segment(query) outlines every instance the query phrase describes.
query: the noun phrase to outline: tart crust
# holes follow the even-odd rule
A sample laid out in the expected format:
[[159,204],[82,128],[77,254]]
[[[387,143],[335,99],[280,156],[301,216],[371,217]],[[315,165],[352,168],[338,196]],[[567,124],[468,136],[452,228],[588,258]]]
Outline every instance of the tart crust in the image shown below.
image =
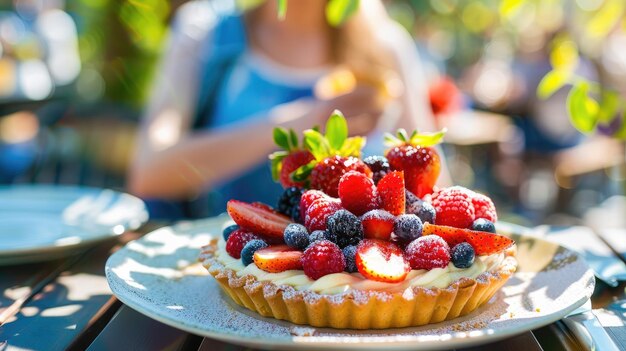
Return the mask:
[[488,301],[506,282],[515,271],[517,266],[514,249],[507,250],[505,258],[497,270],[484,272],[474,279],[462,278],[456,281],[446,288],[411,287],[402,292],[363,291],[353,290],[336,295],[321,294],[311,291],[298,291],[288,285],[277,285],[269,281],[258,281],[255,276],[247,275],[238,278],[235,271],[224,267],[215,257],[217,246],[217,240],[212,240],[210,244],[204,247],[199,258],[203,265],[217,281],[224,292],[236,303],[263,316],[286,320],[296,324],[343,329],[380,329],[418,326],[450,320],[470,313]]

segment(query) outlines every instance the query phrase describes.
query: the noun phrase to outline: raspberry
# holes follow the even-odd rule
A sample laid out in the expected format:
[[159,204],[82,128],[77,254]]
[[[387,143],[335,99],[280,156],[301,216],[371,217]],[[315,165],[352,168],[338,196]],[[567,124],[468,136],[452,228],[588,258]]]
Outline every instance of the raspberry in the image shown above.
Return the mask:
[[339,197],[344,208],[356,215],[359,216],[370,210],[376,209],[379,203],[377,191],[373,181],[368,177],[365,174],[353,171],[351,171],[344,174],[340,179],[338,189]]
[[394,229],[395,220],[396,220],[395,216],[384,210],[377,209],[368,212],[361,216],[361,220],[363,227],[365,238],[374,239],[389,240]]
[[301,259],[304,272],[309,278],[316,280],[323,276],[334,273],[338,273],[344,271],[346,265],[342,251],[337,245],[327,240],[323,240],[312,243],[305,251]]
[[454,246],[451,251],[451,260],[456,268],[469,268],[473,264],[475,257],[475,252],[473,248],[470,244],[466,242],[462,242]]
[[262,239],[257,235],[247,231],[243,229],[238,229],[233,231],[226,242],[226,246],[225,248],[228,254],[232,257],[237,259],[241,258],[241,252],[243,248],[249,241],[257,239]]
[[357,272],[356,259],[355,255],[357,251],[357,247],[353,245],[349,245],[342,249],[342,250],[346,264],[346,266],[345,271],[351,273]]
[[260,249],[268,247],[267,243],[262,240],[258,239],[254,239],[246,243],[241,252],[241,257],[242,263],[246,266],[253,262],[253,256],[256,251]]
[[326,230],[326,221],[329,216],[334,213],[342,207],[338,199],[325,197],[316,200],[306,211],[305,220],[305,227],[311,232],[315,230]]
[[472,224],[474,220],[474,209],[471,198],[471,192],[465,188],[459,187],[451,187],[441,189],[434,194],[432,198],[432,204],[436,211],[436,224],[450,226],[460,228],[469,228]]
[[382,156],[369,156],[362,160],[370,169],[373,173],[372,179],[373,179],[375,184],[377,184],[379,180],[383,178],[386,174],[390,172],[390,166],[388,161],[386,157]]
[[342,248],[351,245],[357,245],[363,238],[363,227],[358,217],[346,210],[342,209],[327,217],[327,230],[331,237],[332,238],[336,238],[336,243]]
[[329,198],[326,194],[319,190],[308,190],[303,193],[300,199],[300,217],[303,222],[305,220],[306,210],[317,200],[321,198]]
[[234,224],[224,228],[223,233],[223,237],[225,241],[228,240],[229,236],[236,230],[241,228],[238,225]]
[[471,228],[472,230],[486,232],[495,233],[496,231],[494,223],[486,219],[482,218],[477,218],[473,223]]
[[394,226],[394,232],[396,236],[402,240],[407,241],[411,241],[420,237],[422,234],[423,225],[419,217],[415,215],[411,214],[405,214],[397,217]]
[[482,194],[477,193],[473,193],[471,200],[474,208],[475,214],[475,219],[483,218],[493,223],[497,222],[497,215],[496,211],[495,206],[490,198]]
[[289,246],[296,249],[303,250],[309,245],[309,235],[306,229],[303,225],[295,223],[291,223],[285,228],[284,235],[284,242]]
[[410,262],[412,269],[423,269],[430,270],[434,268],[444,268],[449,264],[450,260],[449,246],[442,238],[435,235],[430,235],[428,236],[421,237],[411,242],[407,247],[405,251],[406,259]]

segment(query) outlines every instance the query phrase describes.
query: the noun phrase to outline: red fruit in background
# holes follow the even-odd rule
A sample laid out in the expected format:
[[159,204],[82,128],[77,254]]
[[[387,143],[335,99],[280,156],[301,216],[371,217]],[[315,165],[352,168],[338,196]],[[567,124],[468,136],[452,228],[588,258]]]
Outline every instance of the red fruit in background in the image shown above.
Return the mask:
[[302,252],[296,250],[286,245],[280,245],[278,246],[272,246],[262,249],[256,251],[253,256],[253,260],[257,267],[264,271],[272,273],[277,273],[289,270],[297,270],[302,268],[301,260]]
[[474,208],[475,214],[474,219],[483,218],[488,220],[494,223],[497,221],[497,215],[495,206],[490,198],[485,195],[478,193],[473,193],[471,197],[472,204]]
[[461,94],[451,77],[443,76],[432,82],[429,87],[429,97],[432,110],[435,115],[442,113],[451,113],[459,110],[461,106]]
[[227,211],[231,218],[242,228],[257,234],[271,238],[282,240],[284,230],[288,224],[292,222],[290,218],[281,214],[276,213],[272,210],[270,210],[244,202],[236,200],[230,200],[227,204]]
[[320,190],[332,197],[338,197],[338,187],[341,177],[349,171],[353,171],[365,174],[368,178],[372,178],[372,172],[361,160],[355,157],[344,157],[336,155],[324,159],[313,168],[310,175],[310,184],[311,188]]
[[391,235],[394,229],[395,216],[384,210],[376,209],[378,210],[373,210],[366,213],[360,218],[363,226],[364,233],[364,237],[370,239],[391,240]]
[[405,185],[403,172],[399,171],[395,171],[389,173],[380,180],[377,186],[380,200],[381,207],[393,215],[397,216],[405,213]]
[[451,259],[449,245],[441,237],[434,235],[424,236],[412,241],[406,248],[405,251],[406,259],[410,262],[412,269],[423,269],[430,270],[434,268],[443,268],[447,267]]
[[432,197],[432,204],[436,212],[435,224],[442,225],[451,226],[459,228],[470,228],[475,218],[474,207],[472,203],[472,192],[462,187],[455,186],[453,187],[439,189]]
[[339,199],[327,197],[316,199],[311,206],[307,208],[304,221],[305,225],[310,234],[311,233],[316,230],[326,230],[326,219],[340,209],[342,208]]
[[409,137],[405,130],[400,129],[397,134],[397,138],[390,135],[386,135],[386,144],[392,146],[386,152],[386,156],[392,169],[404,172],[405,181],[407,189],[420,198],[424,198],[424,196],[433,192],[433,188],[440,173],[441,164],[439,154],[433,146],[440,142],[445,131],[429,134],[418,134],[415,132]]
[[338,188],[339,196],[342,206],[347,210],[358,216],[362,215],[366,212],[377,208],[379,203],[377,190],[372,179],[366,176],[365,174],[353,171],[351,171],[346,173],[341,177]]
[[241,252],[243,248],[249,241],[257,239],[261,239],[259,236],[244,229],[238,229],[233,231],[226,242],[226,252],[232,257],[238,259],[241,257]]
[[275,152],[270,155],[272,176],[275,181],[278,180],[283,187],[287,188],[292,186],[301,187],[305,185],[306,181],[296,181],[292,179],[291,174],[297,169],[307,164],[315,159],[313,155],[307,150],[300,148],[298,137],[292,129],[288,130],[278,127],[273,129],[273,136],[274,142],[283,150]]
[[359,272],[368,279],[377,281],[393,283],[403,281],[411,269],[409,263],[405,260],[402,249],[390,242],[381,240],[371,239],[365,239],[359,243],[355,257],[356,265]]
[[433,235],[437,235],[444,239],[450,247],[454,247],[457,244],[463,242],[468,242],[474,248],[476,255],[489,255],[503,251],[513,245],[515,242],[510,238],[496,234],[452,227],[425,223],[423,229],[422,236]]
[[306,150],[299,150],[295,151],[291,151],[282,161],[282,166],[280,170],[280,182],[283,187],[286,188],[293,186],[299,187],[303,187],[306,183],[302,181],[296,181],[292,180],[290,176],[292,172],[293,172],[300,167],[307,164],[313,160],[314,160],[314,156],[310,152]]
[[310,245],[304,252],[301,260],[304,273],[310,278],[316,280],[328,274],[344,272],[345,266],[345,259],[339,246],[332,242],[327,240],[319,240]]

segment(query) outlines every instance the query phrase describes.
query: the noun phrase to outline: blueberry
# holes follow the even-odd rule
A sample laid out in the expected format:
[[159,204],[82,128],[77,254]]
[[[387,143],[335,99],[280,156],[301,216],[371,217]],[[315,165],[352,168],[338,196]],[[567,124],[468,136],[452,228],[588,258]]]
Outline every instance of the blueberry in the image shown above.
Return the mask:
[[373,181],[377,184],[379,180],[383,178],[390,170],[390,166],[386,157],[382,156],[367,156],[363,161],[370,169],[373,173]]
[[361,222],[357,216],[346,210],[341,209],[328,217],[326,222],[327,226],[327,230],[331,237],[336,237],[336,243],[341,249],[349,245],[357,245],[363,238],[363,227]]
[[423,225],[422,222],[418,216],[413,214],[404,214],[397,217],[394,226],[394,233],[402,240],[407,241],[411,241],[419,238],[422,234]]
[[475,257],[475,252],[473,248],[470,244],[466,242],[462,242],[454,246],[451,251],[451,260],[455,267],[460,268],[469,268],[473,264]]
[[472,230],[494,233],[496,232],[496,231],[494,223],[486,219],[482,218],[478,218],[473,222],[472,226]]
[[419,210],[416,214],[420,219],[423,223],[427,222],[432,224],[435,223],[436,216],[436,212],[434,207],[430,203],[426,202],[422,202],[422,204]]
[[289,246],[300,250],[304,250],[309,244],[309,235],[307,229],[303,225],[295,223],[291,223],[285,228],[284,233],[284,239],[285,243]]
[[313,231],[309,236],[309,241],[310,243],[314,243],[315,241],[324,240],[328,240],[328,233],[322,230],[315,230],[317,231]]
[[242,263],[246,266],[253,262],[253,257],[255,252],[260,249],[264,248],[269,246],[262,240],[258,239],[255,239],[248,242],[244,247],[241,252],[241,257]]
[[232,232],[240,228],[238,225],[234,224],[227,227],[223,230],[223,237],[225,241],[227,241]]
[[350,273],[357,272],[356,262],[355,259],[357,248],[357,247],[353,245],[349,245],[342,249],[346,264],[345,271]]

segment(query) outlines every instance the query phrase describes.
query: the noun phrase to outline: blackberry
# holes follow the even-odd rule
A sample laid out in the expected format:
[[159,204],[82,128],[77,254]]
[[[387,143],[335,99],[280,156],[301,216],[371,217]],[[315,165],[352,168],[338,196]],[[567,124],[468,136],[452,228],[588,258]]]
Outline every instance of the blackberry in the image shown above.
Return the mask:
[[473,264],[475,257],[475,252],[473,248],[470,244],[466,242],[462,242],[454,246],[451,251],[451,260],[455,267],[460,268],[469,268]]
[[404,214],[397,217],[394,226],[394,233],[399,239],[407,241],[411,241],[416,239],[420,237],[422,233],[423,225],[419,217],[413,214]]
[[285,189],[279,198],[276,209],[280,213],[284,214],[293,218],[292,215],[294,213],[293,208],[299,205],[301,197],[303,193],[303,189],[296,187],[290,187]]
[[496,231],[494,223],[486,219],[482,218],[477,218],[473,223],[471,229],[473,230],[485,232],[495,233]]
[[225,241],[227,241],[232,232],[240,228],[238,225],[234,224],[224,228],[223,233],[223,237]]
[[254,254],[258,250],[269,246],[263,240],[255,239],[248,242],[243,248],[241,252],[241,257],[242,263],[246,266],[252,263]]
[[341,248],[351,245],[356,245],[362,240],[364,235],[362,223],[357,216],[346,210],[341,209],[329,216],[326,222],[327,226],[327,230],[331,237],[335,237],[337,245]]
[[317,241],[322,240],[328,240],[332,242],[336,242],[336,237],[331,237],[329,233],[323,230],[314,230],[309,236],[309,241],[311,244]]
[[375,183],[377,184],[379,180],[383,178],[390,170],[390,166],[388,161],[386,157],[382,156],[369,156],[362,160],[370,169],[373,173],[372,177]]
[[291,210],[290,217],[297,223],[303,224],[304,222],[303,218],[301,218],[300,206],[299,202],[297,205],[293,206]]
[[309,244],[309,235],[307,229],[303,225],[295,223],[291,223],[285,228],[284,233],[284,240],[287,245],[293,248],[300,250],[304,250]]
[[357,272],[357,268],[355,259],[357,248],[355,245],[349,245],[342,249],[343,254],[345,259],[346,266],[345,271],[350,273]]

